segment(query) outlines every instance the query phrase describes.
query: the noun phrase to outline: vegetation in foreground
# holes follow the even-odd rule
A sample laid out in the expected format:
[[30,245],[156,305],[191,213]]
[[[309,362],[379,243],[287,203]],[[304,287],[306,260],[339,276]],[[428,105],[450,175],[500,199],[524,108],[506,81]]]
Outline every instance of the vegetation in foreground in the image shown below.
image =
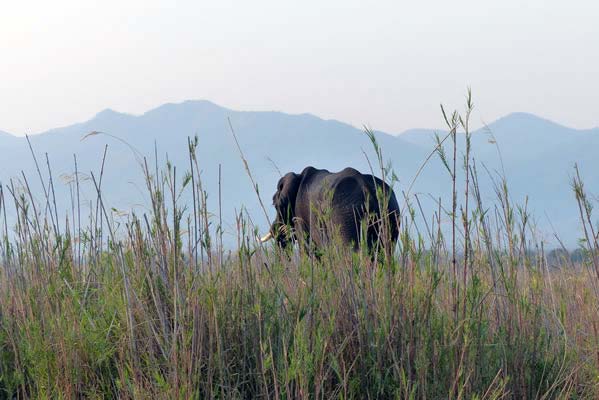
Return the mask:
[[[534,240],[526,208],[512,205],[505,180],[497,181],[495,202],[486,205],[479,190],[477,169],[467,145],[463,159],[465,192],[456,192],[457,169],[456,132],[460,125],[468,138],[469,100],[465,117],[448,115],[450,154],[437,147],[454,187],[448,209],[441,204],[435,215],[418,217],[418,198],[404,207],[400,241],[393,256],[352,253],[334,242],[315,257],[300,249],[288,253],[258,244],[249,216],[242,212],[237,217],[237,251],[224,253],[219,216],[209,215],[195,152],[196,141],[190,141],[190,167],[179,185],[174,167],[158,174],[143,166],[152,207],[146,215],[129,215],[119,227],[101,195],[101,176],[91,178],[99,194],[90,215],[82,216],[78,200],[79,174],[73,174],[73,208],[64,219],[59,219],[50,175],[44,179],[44,201],[36,203],[27,185],[21,187],[15,182],[2,186],[0,194],[3,235],[0,286],[0,398],[8,398],[392,398],[459,398],[478,399],[597,398],[599,394],[599,246],[591,215],[592,208],[578,173],[573,182],[573,207],[579,207],[584,236],[577,263],[555,251],[549,265],[542,242]],[[179,204],[181,191],[191,190],[194,204]],[[382,176],[393,176],[383,165],[381,152],[373,140]],[[6,215],[14,211],[19,217],[13,233]],[[443,235],[442,221],[450,221],[451,234]]]

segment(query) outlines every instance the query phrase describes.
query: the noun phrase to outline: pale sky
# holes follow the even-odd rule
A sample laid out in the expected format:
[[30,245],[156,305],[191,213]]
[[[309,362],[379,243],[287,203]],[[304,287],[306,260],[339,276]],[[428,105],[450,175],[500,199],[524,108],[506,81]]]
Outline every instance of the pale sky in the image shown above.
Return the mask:
[[15,134],[34,133],[88,119],[106,107],[136,115],[167,102],[204,99],[238,110],[277,110],[292,113],[306,112],[396,134],[410,128],[441,128],[440,102],[451,108],[461,106],[468,86],[472,87],[476,108],[474,123],[488,122],[513,111],[531,112],[572,127],[587,128],[599,126],[599,2],[589,0],[413,1],[222,1],[74,1],[0,1],[0,129]]

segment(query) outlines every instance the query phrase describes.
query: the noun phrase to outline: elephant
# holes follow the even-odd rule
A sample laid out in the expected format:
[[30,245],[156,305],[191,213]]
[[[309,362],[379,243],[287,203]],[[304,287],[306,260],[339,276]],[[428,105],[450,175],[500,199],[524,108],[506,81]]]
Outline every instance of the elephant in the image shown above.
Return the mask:
[[273,197],[273,204],[277,213],[268,233],[259,240],[264,243],[274,238],[280,247],[284,248],[294,241],[301,241],[305,244],[310,243],[318,247],[326,245],[336,233],[343,243],[358,251],[361,243],[366,243],[370,252],[377,246],[388,246],[392,249],[399,236],[400,213],[396,197],[391,187],[376,176],[361,173],[353,168],[346,168],[339,172],[333,173],[325,169],[318,169],[308,166],[299,174],[290,171],[278,181],[277,189]]

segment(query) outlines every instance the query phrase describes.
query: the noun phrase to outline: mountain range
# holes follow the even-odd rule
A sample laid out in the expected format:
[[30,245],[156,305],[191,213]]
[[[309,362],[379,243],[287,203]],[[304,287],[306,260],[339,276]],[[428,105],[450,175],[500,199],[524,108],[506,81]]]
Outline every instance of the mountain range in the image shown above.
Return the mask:
[[[107,109],[87,121],[29,136],[31,144],[42,169],[46,169],[46,153],[52,170],[60,208],[70,208],[70,179],[74,171],[74,154],[77,158],[79,172],[89,177],[92,171],[98,177],[105,146],[108,146],[102,189],[106,204],[119,210],[148,210],[149,198],[145,191],[140,159],[145,155],[153,166],[156,154],[159,166],[166,166],[166,159],[182,174],[189,169],[188,137],[198,136],[198,160],[211,211],[217,213],[219,186],[222,194],[222,209],[226,243],[235,243],[235,213],[244,208],[261,231],[266,230],[266,219],[245,169],[231,131],[233,127],[270,217],[275,215],[270,201],[280,175],[290,171],[300,172],[307,164],[335,171],[350,165],[365,172],[377,164],[372,144],[363,130],[335,120],[325,120],[310,114],[292,115],[280,112],[258,112],[234,111],[204,100],[162,105],[141,115],[126,114]],[[572,129],[531,114],[512,113],[473,132],[471,143],[485,204],[491,209],[497,203],[492,180],[505,175],[513,203],[526,205],[533,217],[536,236],[555,246],[554,233],[558,234],[567,246],[575,247],[582,234],[578,220],[578,209],[571,186],[574,163],[578,164],[588,190],[592,192],[599,190],[599,160],[594,153],[599,147],[599,128],[584,130]],[[441,198],[445,209],[451,209],[451,178],[436,154],[420,169],[435,147],[434,135],[445,136],[447,132],[415,128],[398,135],[376,131],[375,136],[381,147],[385,162],[389,161],[399,180],[394,186],[401,204],[406,193],[412,204],[417,193],[424,214],[429,220],[437,208],[436,199]],[[22,171],[40,199],[43,195],[35,165],[26,139],[0,131],[0,181],[4,186],[20,181]],[[81,203],[84,208],[95,195],[92,182],[84,180]],[[460,165],[465,145],[463,135],[459,135]],[[449,146],[448,139],[444,145],[449,156]],[[449,215],[443,215],[443,221],[449,222]],[[181,201],[190,201],[184,194]],[[219,165],[222,171],[219,185]],[[104,134],[87,135],[98,131]]]

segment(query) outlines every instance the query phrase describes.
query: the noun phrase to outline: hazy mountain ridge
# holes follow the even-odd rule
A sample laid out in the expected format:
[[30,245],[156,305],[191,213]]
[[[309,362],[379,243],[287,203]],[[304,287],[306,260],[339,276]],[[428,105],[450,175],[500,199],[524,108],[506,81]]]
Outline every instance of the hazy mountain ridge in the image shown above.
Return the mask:
[[18,138],[15,136],[7,132],[3,131],[0,130],[0,145],[6,145],[10,143],[13,143],[18,141]]
[[[268,206],[280,172],[301,171],[307,164],[338,171],[349,164],[363,171],[370,170],[368,159],[376,170],[376,158],[368,138],[362,130],[335,120],[324,120],[310,114],[293,115],[274,111],[251,112],[230,110],[204,100],[165,104],[140,115],[125,114],[109,109],[101,111],[88,121],[29,136],[43,170],[47,152],[64,208],[70,203],[68,185],[57,180],[62,175],[64,182],[74,170],[73,153],[77,155],[79,172],[98,175],[104,149],[108,145],[103,191],[107,204],[122,209],[134,208],[144,213],[147,200],[144,190],[139,155],[145,155],[153,166],[155,148],[162,167],[168,158],[181,174],[188,169],[187,138],[197,135],[199,140],[198,157],[205,185],[209,193],[209,206],[217,204],[219,164],[222,168],[223,217],[232,236],[234,213],[245,206],[255,220],[263,229],[265,219],[243,166],[229,126],[230,120],[258,185],[264,202]],[[576,206],[569,184],[573,164],[578,160],[590,191],[599,187],[598,163],[593,150],[599,148],[599,128],[588,130],[571,129],[531,114],[512,113],[472,133],[473,154],[477,161],[481,175],[487,175],[480,165],[484,164],[489,171],[505,171],[514,199],[520,203],[529,195],[529,208],[534,212],[541,228],[551,236],[546,213],[554,218],[553,223],[569,245],[574,245],[579,234],[576,218]],[[423,162],[434,148],[433,130],[415,129],[396,136],[378,131],[374,132],[386,158],[391,161],[400,180],[396,187],[398,195],[407,189]],[[419,176],[410,194],[421,193],[425,213],[429,218],[436,208],[433,199],[441,196],[449,202],[451,183],[437,156],[433,156]],[[0,148],[11,148],[0,160],[0,182],[6,184],[23,170],[35,182],[36,171],[25,138],[0,133]],[[490,179],[480,179],[490,203],[492,192]],[[96,195],[88,181],[82,202]],[[82,138],[92,131],[106,132],[98,135]],[[270,217],[274,215],[273,207],[268,207]],[[448,133],[438,130],[442,138]]]

